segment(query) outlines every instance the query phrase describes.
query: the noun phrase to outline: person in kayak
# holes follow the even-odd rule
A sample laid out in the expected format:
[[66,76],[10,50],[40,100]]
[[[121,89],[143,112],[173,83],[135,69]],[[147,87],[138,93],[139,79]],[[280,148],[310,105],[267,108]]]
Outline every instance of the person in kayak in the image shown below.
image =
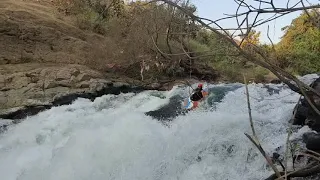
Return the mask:
[[191,100],[194,101],[198,101],[202,99],[203,97],[202,91],[203,89],[203,85],[202,84],[198,84],[198,86],[194,91],[194,92],[190,97]]

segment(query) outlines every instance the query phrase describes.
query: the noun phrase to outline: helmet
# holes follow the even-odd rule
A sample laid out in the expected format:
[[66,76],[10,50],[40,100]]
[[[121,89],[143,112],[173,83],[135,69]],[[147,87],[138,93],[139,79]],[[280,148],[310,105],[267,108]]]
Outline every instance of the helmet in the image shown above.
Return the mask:
[[204,86],[202,84],[198,84],[198,87],[201,88]]

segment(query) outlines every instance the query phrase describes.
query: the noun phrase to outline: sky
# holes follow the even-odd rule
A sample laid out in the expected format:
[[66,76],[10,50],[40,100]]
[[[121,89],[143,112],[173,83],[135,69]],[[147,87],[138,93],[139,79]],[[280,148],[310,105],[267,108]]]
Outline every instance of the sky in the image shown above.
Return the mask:
[[[234,14],[238,6],[237,5],[234,0],[190,0],[190,3],[194,4],[197,8],[196,14],[201,17],[206,18],[213,20],[220,19],[218,18],[227,17],[223,14]],[[269,35],[273,42],[275,43],[279,42],[282,35],[283,35],[283,31],[281,31],[281,28],[286,26],[290,24],[292,20],[300,15],[302,11],[298,11],[283,16],[266,24],[260,26],[254,29],[261,32],[260,42],[269,44],[270,42],[268,39],[267,32],[268,24],[269,26]],[[235,19],[231,20],[225,20],[220,22],[219,25],[225,28],[236,28],[237,24]],[[286,7],[287,3],[287,0],[275,0],[274,2],[276,7]],[[266,19],[274,14],[270,14],[268,15],[259,15],[259,19],[260,18]],[[307,0],[312,4],[319,4],[320,0]],[[300,0],[289,0],[291,6],[297,3]],[[258,7],[257,3],[250,0],[246,0],[245,2],[253,4]],[[253,16],[251,16],[250,22],[253,22]],[[243,9],[239,12],[243,12],[247,9]],[[304,5],[309,5],[306,1]],[[240,22],[243,20],[241,18]],[[271,1],[267,0],[265,1]]]

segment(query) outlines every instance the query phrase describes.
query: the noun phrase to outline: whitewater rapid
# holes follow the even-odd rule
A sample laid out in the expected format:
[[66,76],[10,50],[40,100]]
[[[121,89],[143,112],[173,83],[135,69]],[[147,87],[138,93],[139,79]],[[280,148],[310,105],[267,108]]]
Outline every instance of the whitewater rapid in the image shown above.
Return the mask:
[[[188,96],[188,88],[175,86],[172,90],[167,92],[147,91],[137,94],[130,93],[117,95],[106,95],[98,98],[92,102],[86,99],[78,99],[73,104],[53,108],[26,119],[19,124],[10,126],[6,132],[0,135],[0,179],[7,180],[126,180],[251,180],[267,178],[273,171],[266,166],[265,160],[246,137],[244,133],[252,134],[250,127],[244,86],[240,84],[209,85],[212,89],[224,87],[237,87],[225,92],[225,96],[217,102],[209,102],[206,107],[175,118],[166,125],[150,116],[144,114],[149,111],[154,110],[168,103],[170,97],[177,95]],[[279,147],[285,144],[288,121],[292,114],[292,110],[300,96],[282,85],[268,85],[277,92],[271,92],[261,84],[249,84],[249,91],[255,128],[264,149],[271,154]],[[215,103],[215,109],[210,108]]]

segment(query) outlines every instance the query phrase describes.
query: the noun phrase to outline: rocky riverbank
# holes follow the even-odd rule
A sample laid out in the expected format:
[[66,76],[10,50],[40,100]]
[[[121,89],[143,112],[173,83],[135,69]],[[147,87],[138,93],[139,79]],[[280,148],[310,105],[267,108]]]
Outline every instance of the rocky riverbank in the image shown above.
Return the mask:
[[[318,180],[320,177],[320,168],[319,161],[314,158],[302,155],[299,155],[299,152],[310,154],[310,150],[317,153],[320,153],[320,115],[315,112],[308,103],[305,98],[302,97],[297,104],[293,111],[293,116],[290,121],[293,125],[293,132],[301,131],[297,137],[293,136],[289,142],[290,146],[289,152],[293,159],[294,167],[302,169],[302,170],[291,173],[290,177],[295,180]],[[272,158],[277,165],[283,170],[283,165],[285,161],[284,155],[286,147],[282,146],[277,148],[273,154]],[[304,82],[310,84],[308,85],[320,93],[320,77],[318,76],[311,82]],[[313,100],[317,108],[320,109],[320,104],[319,97],[315,95],[311,95],[307,92],[310,96],[308,97]],[[274,174],[269,177],[265,180],[273,180],[278,177]],[[315,157],[318,155],[314,154],[312,155]],[[299,128],[303,127],[303,129]],[[282,174],[285,172],[281,172]]]
[[[309,132],[304,134],[303,136],[303,140],[306,145],[306,148],[318,152],[320,152],[320,135],[318,134],[320,131],[320,115],[316,112],[313,109],[309,104],[305,98],[301,98],[301,99],[298,103],[295,109],[296,113],[293,119],[293,125],[304,126],[306,125],[311,128],[314,132]],[[309,98],[316,104],[314,104],[317,109],[320,109],[320,97],[311,94]],[[317,78],[316,80],[312,82],[309,86],[315,89],[316,91],[320,92],[320,78]]]
[[171,88],[177,82],[149,83],[142,84],[128,78],[121,78],[113,76],[110,74],[103,74],[100,72],[81,65],[67,64],[62,65],[50,64],[26,63],[28,64],[8,65],[2,65],[0,68],[0,118],[7,119],[13,119],[17,120],[54,106],[69,104],[77,98],[80,97],[87,98],[92,100],[97,97],[107,94],[115,94],[131,92],[140,92],[144,90],[150,90],[154,89],[159,90],[166,90]]

